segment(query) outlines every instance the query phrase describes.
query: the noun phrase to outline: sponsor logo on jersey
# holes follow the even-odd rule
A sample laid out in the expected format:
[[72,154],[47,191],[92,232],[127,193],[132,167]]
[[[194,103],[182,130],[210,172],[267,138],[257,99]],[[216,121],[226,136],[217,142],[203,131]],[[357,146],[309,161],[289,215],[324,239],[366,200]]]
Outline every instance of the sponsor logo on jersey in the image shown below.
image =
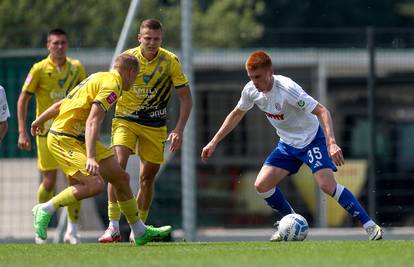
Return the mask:
[[266,116],[273,119],[278,120],[284,120],[284,116],[283,112],[282,114],[273,114],[265,112]]
[[115,92],[111,92],[111,93],[106,99],[106,101],[109,102],[107,103],[111,105],[112,104],[117,100],[117,96]]
[[58,100],[65,98],[66,94],[66,92],[61,90],[57,91],[51,91],[50,94],[50,98],[56,102]]

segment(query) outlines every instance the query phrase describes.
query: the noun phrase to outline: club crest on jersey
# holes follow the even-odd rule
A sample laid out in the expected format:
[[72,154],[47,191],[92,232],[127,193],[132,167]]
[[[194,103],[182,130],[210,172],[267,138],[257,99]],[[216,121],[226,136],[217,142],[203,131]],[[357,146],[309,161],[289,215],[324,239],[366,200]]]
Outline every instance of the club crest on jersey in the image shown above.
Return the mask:
[[151,77],[151,75],[144,75],[143,78],[144,82],[147,83],[150,81]]
[[113,104],[117,99],[117,94],[116,96],[115,92],[112,92],[106,99],[106,100],[108,103],[109,104]]
[[274,106],[277,111],[280,111],[281,109],[281,105],[279,103],[275,103],[275,105]]
[[58,84],[60,87],[64,87],[63,86],[66,80],[58,80]]
[[305,101],[301,100],[300,99],[297,103],[298,107],[303,108],[305,105]]

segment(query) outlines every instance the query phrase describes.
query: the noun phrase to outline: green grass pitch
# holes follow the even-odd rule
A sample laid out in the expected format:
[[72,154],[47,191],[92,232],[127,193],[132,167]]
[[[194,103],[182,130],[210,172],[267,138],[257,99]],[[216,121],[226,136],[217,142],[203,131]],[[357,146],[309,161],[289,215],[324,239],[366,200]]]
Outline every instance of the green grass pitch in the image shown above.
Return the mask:
[[117,267],[138,266],[143,267],[154,266],[161,267],[165,266],[190,267],[204,266],[219,267],[229,267],[233,266],[242,267],[288,266],[315,267],[350,267],[354,266],[363,267],[369,266],[382,267],[408,267],[414,265],[414,241],[390,241],[385,240],[376,242],[364,241],[315,241],[271,243],[267,242],[255,242],[183,243],[179,242],[173,243],[152,243],[142,247],[136,247],[127,243],[107,244],[56,245],[50,244],[46,245],[24,244],[0,244],[0,266],[5,267],[34,266],[51,267],[75,267],[82,266]]

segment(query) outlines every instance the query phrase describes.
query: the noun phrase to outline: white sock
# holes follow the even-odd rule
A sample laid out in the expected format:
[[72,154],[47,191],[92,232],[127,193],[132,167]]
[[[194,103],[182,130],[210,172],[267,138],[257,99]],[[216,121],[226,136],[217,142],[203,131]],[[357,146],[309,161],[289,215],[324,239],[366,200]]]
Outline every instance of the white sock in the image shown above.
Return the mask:
[[112,219],[109,223],[109,227],[108,228],[120,229],[119,228],[119,221],[112,221]]
[[51,201],[50,201],[43,203],[41,206],[42,209],[46,212],[50,214],[53,214],[56,210],[54,206]]
[[131,231],[133,232],[134,236],[134,237],[138,237],[144,234],[144,233],[146,229],[146,225],[140,220],[139,219],[136,223],[132,224],[130,224]]
[[65,231],[74,235],[76,235],[78,230],[78,223],[74,223],[68,222],[67,225],[67,231]]
[[377,225],[376,224],[373,220],[369,220],[369,221],[364,224],[363,223],[363,228],[366,229],[371,226]]

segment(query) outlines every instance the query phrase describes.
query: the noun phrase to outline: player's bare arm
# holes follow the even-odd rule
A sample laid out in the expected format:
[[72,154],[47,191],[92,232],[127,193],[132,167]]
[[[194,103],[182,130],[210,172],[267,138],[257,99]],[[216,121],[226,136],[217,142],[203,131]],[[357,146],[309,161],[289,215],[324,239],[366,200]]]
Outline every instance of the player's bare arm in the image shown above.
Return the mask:
[[31,145],[29,135],[28,135],[26,127],[27,119],[28,103],[32,96],[31,94],[25,92],[21,92],[17,104],[18,127],[19,136],[18,139],[18,145],[19,149],[30,151],[31,149]]
[[36,120],[32,122],[31,127],[31,132],[32,136],[36,136],[39,132],[43,131],[44,125],[45,122],[52,118],[54,118],[59,114],[61,103],[62,105],[63,99],[52,105],[41,114]]
[[180,148],[182,144],[183,134],[184,129],[189,117],[192,107],[192,101],[191,92],[188,86],[177,89],[177,94],[179,98],[180,104],[180,113],[178,121],[174,130],[169,134],[168,139],[171,143],[169,148],[171,152],[174,152]]
[[325,107],[322,105],[318,103],[318,104],[312,112],[314,114],[317,116],[325,133],[328,151],[333,161],[337,166],[341,166],[345,163],[341,148],[337,145],[335,138],[333,129],[331,116],[329,110]]
[[201,157],[203,161],[207,161],[209,157],[213,154],[218,143],[229,133],[235,128],[244,116],[246,113],[246,111],[243,111],[236,107],[229,113],[220,128],[212,139],[202,150]]
[[86,122],[85,131],[85,141],[87,161],[86,162],[86,168],[91,175],[99,175],[99,165],[96,159],[96,142],[99,138],[101,125],[106,113],[100,105],[99,103],[93,103],[92,107]]

